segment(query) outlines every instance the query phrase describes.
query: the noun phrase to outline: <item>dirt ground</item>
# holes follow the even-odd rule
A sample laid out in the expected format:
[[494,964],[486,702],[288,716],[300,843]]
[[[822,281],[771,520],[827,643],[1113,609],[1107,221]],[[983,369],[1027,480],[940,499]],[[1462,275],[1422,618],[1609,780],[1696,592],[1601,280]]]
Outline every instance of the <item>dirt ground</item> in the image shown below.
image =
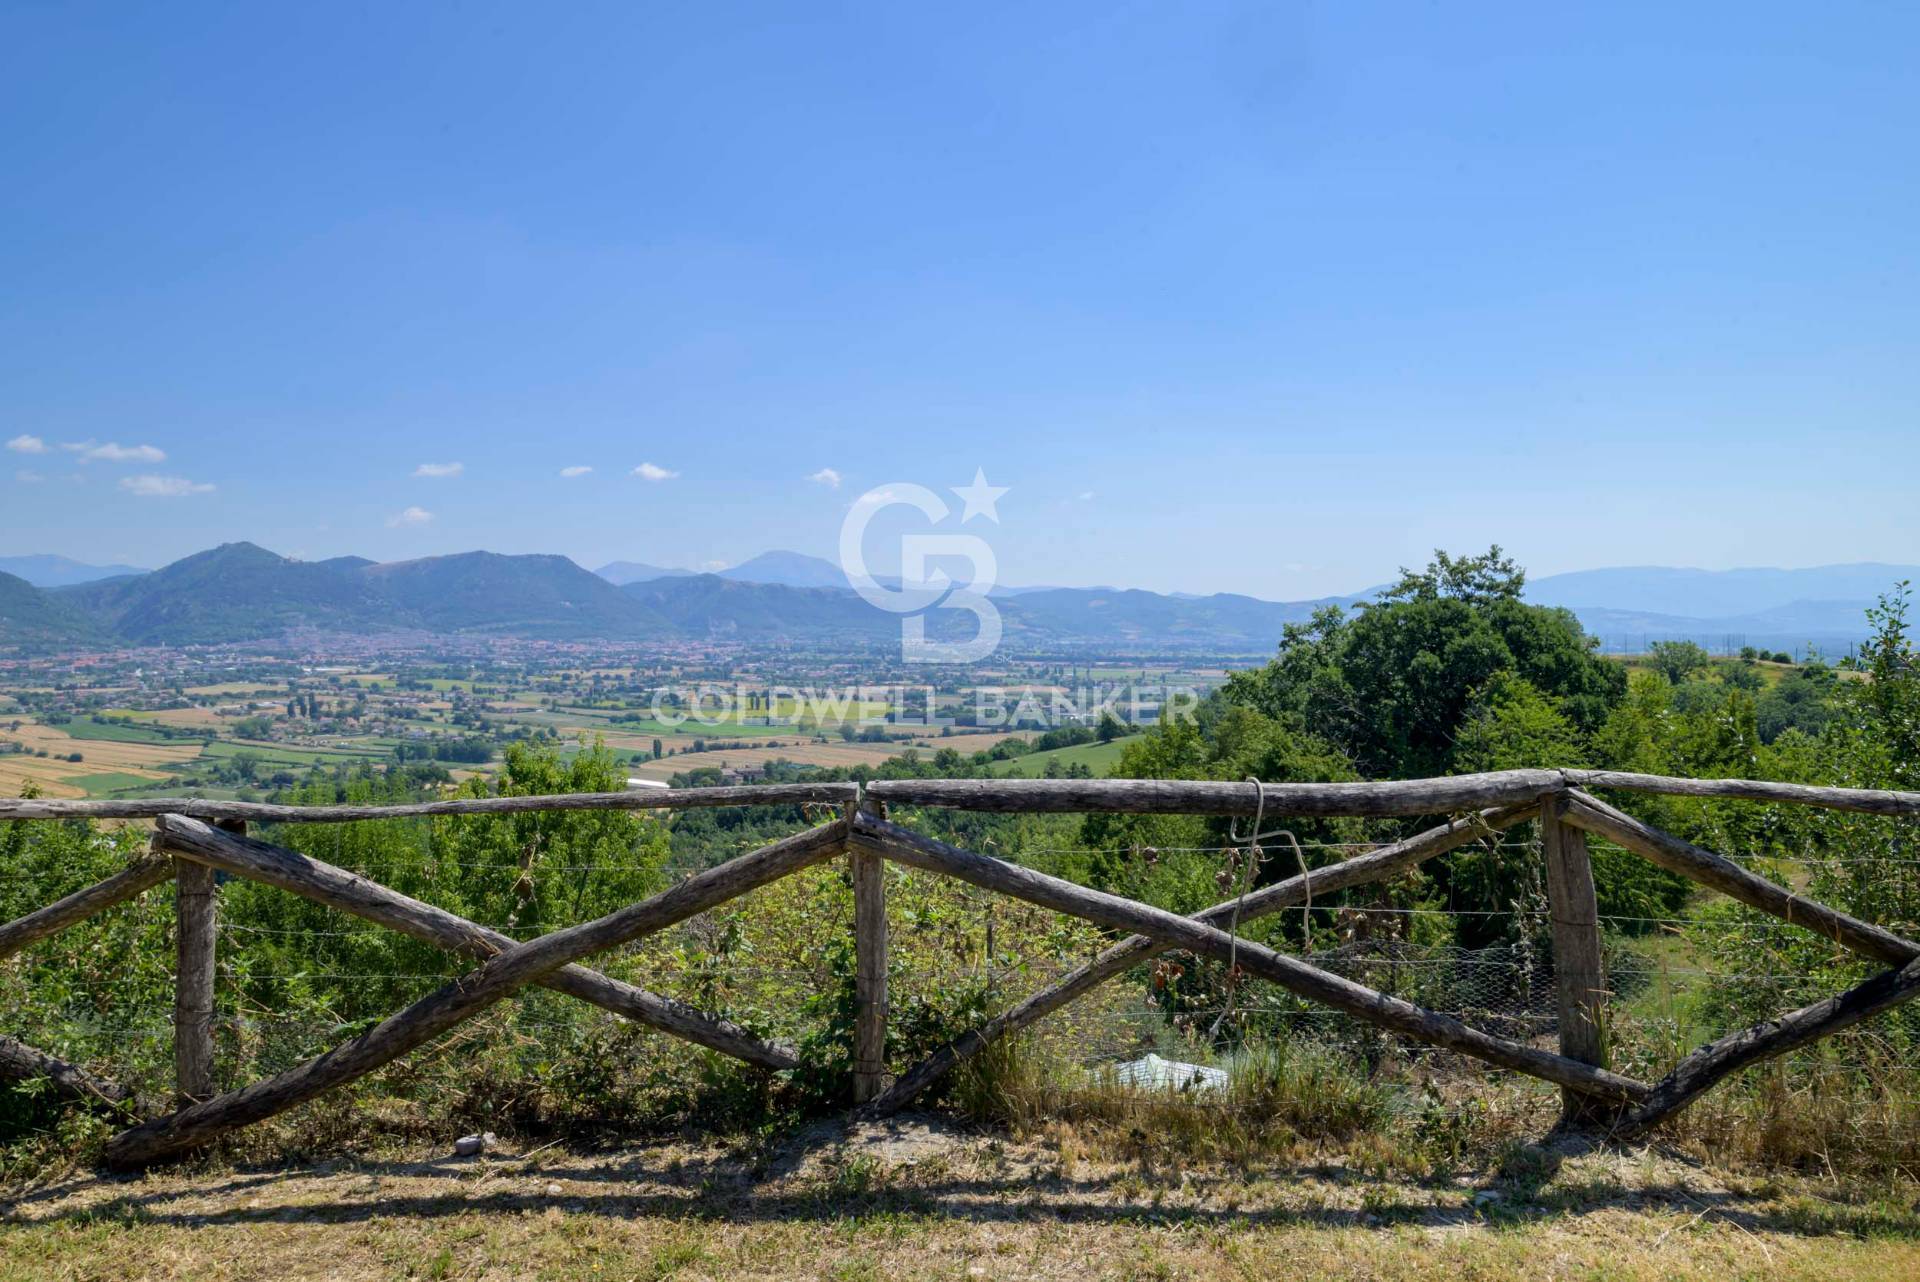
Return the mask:
[[1730,1179],[1659,1153],[1565,1155],[1530,1149],[1516,1167],[1421,1183],[1378,1177],[1343,1163],[1203,1171],[1078,1158],[1070,1142],[1019,1143],[922,1119],[850,1132],[828,1125],[778,1146],[665,1143],[593,1153],[551,1147],[466,1158],[420,1154],[254,1169],[202,1165],[131,1178],[82,1173],[9,1193],[0,1207],[0,1278],[825,1278],[832,1279],[1109,1278],[1872,1278],[1879,1282],[1920,1276],[1920,1207],[1911,1188],[1843,1197],[1792,1181]]

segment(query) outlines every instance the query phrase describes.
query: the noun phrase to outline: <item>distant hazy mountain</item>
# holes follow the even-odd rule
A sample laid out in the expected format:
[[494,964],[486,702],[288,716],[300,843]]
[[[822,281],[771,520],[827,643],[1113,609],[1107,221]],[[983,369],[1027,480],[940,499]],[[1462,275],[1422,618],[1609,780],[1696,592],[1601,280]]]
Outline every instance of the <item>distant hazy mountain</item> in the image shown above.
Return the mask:
[[710,574],[632,583],[620,589],[636,602],[655,611],[681,633],[695,637],[738,637],[765,638],[791,636],[883,638],[899,636],[899,616],[874,607],[847,588],[805,587],[741,581]]
[[1695,618],[1710,618],[1752,615],[1801,602],[1843,602],[1868,604],[1902,579],[1920,580],[1920,566],[1876,563],[1853,563],[1792,570],[1753,568],[1719,571],[1661,567],[1624,567],[1572,572],[1528,580],[1526,598],[1536,603],[1574,608],[1598,608]]
[[[1228,593],[1185,601],[1145,591],[1051,588],[1020,593],[997,602],[1007,637],[1025,642],[1110,642],[1123,644],[1214,645],[1263,650],[1277,642],[1285,622],[1304,620],[1323,602],[1273,603]],[[658,609],[670,623],[689,635],[899,637],[901,616],[876,608],[847,588],[807,587],[742,582],[708,575],[627,585],[623,591]],[[936,611],[928,617],[930,636],[971,636],[972,617],[961,611]]]
[[671,577],[682,577],[694,575],[695,571],[661,567],[635,561],[613,561],[599,568],[594,573],[616,586]]
[[1722,571],[1663,567],[1618,567],[1547,576],[1527,582],[1526,597],[1532,602],[1571,608],[1587,630],[1612,647],[1636,648],[1653,639],[1688,639],[1711,645],[1753,645],[1796,652],[1807,643],[1828,652],[1846,648],[1867,636],[1866,608],[1900,581],[1920,579],[1920,566],[1878,563],[1851,563],[1791,570],[1751,568]]
[[1277,643],[1286,623],[1307,621],[1313,611],[1331,600],[1276,603],[1231,593],[1182,598],[1140,590],[1051,588],[1023,592],[999,603],[1005,626],[1011,635],[1142,644],[1150,643],[1220,645],[1264,651]]
[[720,577],[737,581],[787,586],[848,589],[849,584],[845,574],[838,565],[822,558],[794,552],[777,550],[764,553],[738,565],[717,572]]
[[37,587],[60,587],[114,577],[147,573],[145,569],[124,565],[92,565],[54,554],[0,557],[0,573],[16,576]]

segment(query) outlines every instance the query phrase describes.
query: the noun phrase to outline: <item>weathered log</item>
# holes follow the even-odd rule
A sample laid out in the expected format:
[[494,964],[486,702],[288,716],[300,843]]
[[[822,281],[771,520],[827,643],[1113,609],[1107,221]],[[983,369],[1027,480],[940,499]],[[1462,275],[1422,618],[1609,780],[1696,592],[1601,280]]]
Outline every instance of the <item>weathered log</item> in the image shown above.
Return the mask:
[[1233,957],[1241,967],[1304,998],[1335,1007],[1369,1023],[1506,1068],[1607,1099],[1630,1103],[1649,1089],[1633,1079],[1473,1029],[1459,1021],[1378,992],[1242,938],[1237,943],[1226,932],[1158,908],[1094,890],[1012,864],[957,848],[862,813],[854,818],[850,840],[900,862],[955,878],[1108,927],[1146,935],[1169,947],[1182,948],[1223,961]]
[[548,934],[500,952],[474,970],[413,1003],[365,1033],[292,1069],[120,1133],[107,1143],[104,1157],[109,1166],[123,1169],[141,1166],[197,1147],[361,1077],[432,1040],[562,966],[664,928],[836,854],[845,848],[846,824],[844,820],[789,837],[691,877],[660,894],[592,921]]
[[1615,1133],[1620,1139],[1636,1138],[1680,1110],[1725,1077],[1741,1069],[1841,1031],[1872,1016],[1920,996],[1920,959],[1897,969],[1886,971],[1847,991],[1726,1036],[1691,1053],[1624,1118]]
[[1532,803],[1565,787],[1560,772],[1553,770],[1514,770],[1473,775],[1405,781],[1324,783],[1243,783],[1118,779],[1080,780],[1022,780],[996,779],[875,781],[867,786],[865,794],[894,804],[931,806],[980,811],[1169,813],[1226,816],[1402,816],[1447,813],[1490,806]]
[[[1550,917],[1560,1053],[1569,1058],[1603,1067],[1608,1063],[1602,1015],[1606,993],[1595,889],[1585,832],[1564,821],[1565,797],[1555,797],[1543,803],[1541,810],[1542,849]],[[1577,1126],[1611,1120],[1612,1110],[1573,1090],[1563,1090],[1563,1120]]]
[[[1529,804],[1483,812],[1447,822],[1381,848],[1270,885],[1248,895],[1242,903],[1230,899],[1195,915],[1194,920],[1217,927],[1228,923],[1238,905],[1240,922],[1247,923],[1301,903],[1396,876],[1420,863],[1457,848],[1489,832],[1502,830],[1536,815],[1537,808]],[[1162,950],[1162,943],[1137,934],[1106,948],[1099,956],[927,1056],[899,1077],[895,1084],[861,1110],[863,1117],[889,1117],[967,1060],[973,1058],[1004,1037],[1023,1030]]]
[[[872,851],[850,848],[847,855],[853,892],[856,963],[856,990],[853,1050],[853,1100],[859,1104],[876,1096],[885,1088],[886,1060],[885,1048],[888,1017],[888,925],[886,913],[885,860]],[[884,804],[868,799],[863,806],[884,817]]]
[[84,1103],[118,1109],[132,1102],[134,1094],[123,1085],[99,1078],[72,1064],[11,1037],[0,1035],[0,1079],[22,1081],[45,1077],[59,1095]]
[[0,926],[0,960],[104,910],[131,899],[169,879],[174,871],[172,861],[164,857],[147,856],[103,881],[68,895],[53,903]]
[[1865,957],[1898,965],[1920,956],[1920,946],[1889,931],[1796,894],[1722,856],[1653,827],[1576,789],[1567,797],[1564,820],[1603,837],[1661,867],[1690,878],[1739,901],[1821,935]]
[[[461,955],[484,960],[516,945],[511,937],[400,893],[348,871],[279,846],[227,834],[183,816],[162,816],[157,822],[156,840],[161,847],[189,860],[279,888]],[[776,1071],[796,1067],[799,1061],[791,1048],[767,1043],[737,1025],[575,964],[543,977],[540,985],[573,996],[635,1021]]]
[[856,783],[811,783],[709,788],[644,788],[618,792],[514,797],[458,798],[393,805],[335,805],[307,806],[186,798],[146,798],[79,800],[36,798],[0,800],[0,820],[102,818],[156,818],[163,814],[179,814],[208,821],[224,819],[294,823],[358,821],[434,816],[594,810],[635,810],[788,805],[814,803],[840,805],[857,796]]
[[1697,779],[1603,770],[1571,769],[1561,772],[1570,786],[1586,789],[1616,789],[1654,794],[1785,803],[1889,816],[1920,815],[1920,793],[1821,786],[1743,779]]

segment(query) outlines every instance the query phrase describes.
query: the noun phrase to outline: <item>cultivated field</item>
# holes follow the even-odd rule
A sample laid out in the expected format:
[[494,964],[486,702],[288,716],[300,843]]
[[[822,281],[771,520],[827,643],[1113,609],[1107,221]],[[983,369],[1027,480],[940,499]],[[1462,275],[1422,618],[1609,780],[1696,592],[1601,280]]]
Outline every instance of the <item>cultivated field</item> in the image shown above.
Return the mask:
[[[195,759],[202,749],[198,742],[144,743],[95,738],[76,738],[60,727],[24,722],[16,731],[0,727],[0,740],[20,743],[30,751],[45,749],[50,755],[44,758],[18,753],[0,754],[0,792],[15,796],[30,782],[47,796],[81,797],[88,794],[90,784],[79,781],[89,776],[117,776],[125,781],[117,786],[134,786],[171,777],[167,766]],[[77,752],[83,760],[74,762],[64,759]],[[94,779],[91,787],[100,790],[100,780]]]

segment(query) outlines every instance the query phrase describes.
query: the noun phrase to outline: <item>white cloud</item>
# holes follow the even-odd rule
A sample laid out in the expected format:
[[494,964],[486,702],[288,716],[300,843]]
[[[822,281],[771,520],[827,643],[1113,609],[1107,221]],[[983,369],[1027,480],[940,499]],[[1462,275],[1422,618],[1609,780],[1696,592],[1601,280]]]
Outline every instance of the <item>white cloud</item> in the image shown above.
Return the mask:
[[47,452],[47,447],[43,439],[37,436],[23,433],[12,438],[6,442],[6,448],[12,451],[25,454],[43,454]]
[[593,467],[585,465],[573,465],[561,468],[558,474],[564,478],[576,478],[592,473]]
[[82,462],[97,461],[120,463],[160,463],[168,457],[163,451],[149,444],[125,446],[112,442],[102,444],[89,440],[82,442],[62,443],[61,449],[78,455]]
[[456,478],[464,472],[464,464],[458,461],[446,463],[423,463],[417,466],[412,475],[417,478]]
[[1083,502],[1090,502],[1094,500],[1096,494],[1092,491],[1084,491],[1079,494],[1079,500]]
[[122,478],[119,487],[141,497],[180,497],[213,492],[216,487],[210,483],[199,483],[180,477],[147,474]]
[[644,462],[633,469],[632,474],[650,482],[660,482],[679,477],[679,472],[664,468],[650,462]]
[[824,485],[834,489],[840,488],[843,477],[837,470],[830,467],[824,467],[805,478],[811,482]]
[[38,484],[45,480],[44,475],[30,470],[22,469],[15,472],[16,481],[25,484]]
[[389,518],[386,524],[391,528],[426,525],[434,519],[432,513],[418,506],[410,506]]

